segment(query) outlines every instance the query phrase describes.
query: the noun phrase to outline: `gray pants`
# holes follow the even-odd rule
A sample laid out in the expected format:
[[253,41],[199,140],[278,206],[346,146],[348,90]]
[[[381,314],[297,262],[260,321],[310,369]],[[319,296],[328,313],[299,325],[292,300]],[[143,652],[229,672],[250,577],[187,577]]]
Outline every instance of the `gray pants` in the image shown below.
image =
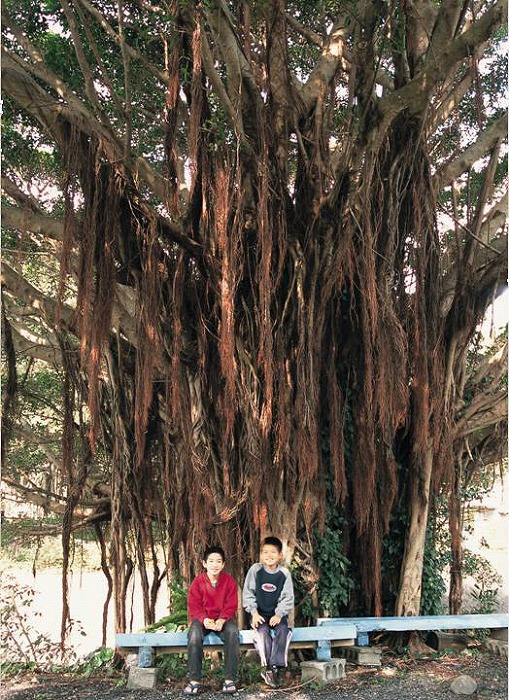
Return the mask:
[[[238,628],[235,619],[231,618],[225,622],[221,632],[215,632],[222,640],[224,644],[224,653],[225,679],[236,681],[237,677],[239,653],[239,647]],[[200,681],[202,676],[203,648],[203,642],[204,638],[211,630],[206,629],[199,620],[193,618],[188,633],[188,666],[190,679],[194,681]]]
[[260,656],[261,666],[268,666],[287,667],[288,651],[292,632],[288,625],[287,617],[283,617],[278,625],[272,628],[266,623],[259,624],[255,631],[254,640],[255,646]]

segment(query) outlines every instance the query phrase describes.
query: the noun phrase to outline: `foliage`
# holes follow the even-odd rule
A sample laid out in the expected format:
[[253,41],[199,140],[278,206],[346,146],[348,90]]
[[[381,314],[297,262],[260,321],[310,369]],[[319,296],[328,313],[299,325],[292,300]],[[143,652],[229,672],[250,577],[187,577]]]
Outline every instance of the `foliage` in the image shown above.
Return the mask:
[[[39,504],[45,509],[44,494],[47,494],[47,505],[52,501],[52,494],[62,490],[62,478],[59,467],[62,433],[62,386],[60,373],[44,363],[37,362],[21,363],[17,367],[22,379],[19,383],[15,405],[11,418],[14,427],[12,435],[5,436],[3,474],[29,488],[39,487]],[[35,271],[29,272],[26,262],[24,268],[28,278],[33,274],[40,281],[42,276]],[[5,365],[3,365],[2,380],[5,387]],[[35,325],[30,330],[35,331]]]
[[436,514],[433,512],[427,532],[423,564],[421,606],[420,615],[438,615],[446,613],[444,600],[447,590],[445,574],[447,565],[450,561],[450,538],[448,532],[445,528],[436,527]]
[[248,687],[257,683],[259,683],[260,677],[260,663],[259,659],[254,659],[246,654],[241,654],[239,661],[239,683]]
[[177,680],[181,680],[187,676],[187,656],[183,654],[158,654],[155,659],[155,666],[157,670],[157,676],[160,681]]
[[[2,561],[8,564],[14,564],[17,568],[30,566],[31,570],[38,570],[61,567],[62,559],[62,552],[60,536],[61,522],[61,516],[48,516],[34,519],[26,517],[14,519],[4,519],[1,536],[2,548]],[[81,570],[97,570],[100,562],[97,545],[93,533],[89,530],[83,529],[75,535],[72,541],[73,563]]]
[[179,631],[187,627],[188,620],[187,603],[187,587],[183,586],[178,580],[172,580],[169,591],[170,599],[170,605],[171,613],[155,622],[151,625],[144,628],[145,632],[154,632],[161,631],[172,632]]
[[73,668],[73,671],[78,675],[86,678],[98,674],[110,674],[114,672],[112,664],[115,652],[113,648],[102,647],[89,654],[82,660],[77,663]]
[[334,530],[330,527],[326,527],[323,533],[317,537],[317,542],[315,550],[316,561],[320,572],[318,587],[319,601],[323,615],[334,617],[339,616],[342,609],[346,608],[349,603],[354,584],[351,574],[352,564],[344,554],[341,533],[338,529]]
[[[33,603],[36,592],[33,588],[21,584],[11,577],[4,575],[0,599],[0,620],[2,628],[2,669],[7,673],[14,673],[25,669],[46,670],[53,670],[59,667],[68,666],[75,660],[75,655],[72,649],[62,650],[60,644],[53,642],[45,635],[40,633],[35,626],[37,616],[42,613],[33,614],[30,609]],[[71,620],[70,627],[74,624]]]
[[295,601],[296,619],[298,623],[304,625],[311,624],[317,613],[313,600],[312,589],[312,584],[305,579],[302,563],[294,558],[291,563],[290,568],[292,575],[294,589]]
[[[446,568],[450,560],[450,539],[448,531],[443,519],[443,509],[442,500],[438,498],[434,500],[434,507],[429,518],[425,541],[423,561],[421,603],[419,614],[423,615],[444,614],[444,596],[446,592]],[[390,534],[384,541],[383,560],[384,580],[386,584],[385,597],[385,614],[392,615],[394,610],[394,603],[397,592],[398,577],[404,549],[404,539],[402,535],[406,527],[407,513],[403,510],[394,516]]]
[[390,529],[383,541],[382,554],[382,568],[384,584],[384,615],[393,615],[399,585],[399,581],[401,566],[403,560],[405,544],[405,533],[408,529],[408,514],[406,510],[406,504],[398,504],[394,511],[392,516]]
[[498,595],[502,581],[501,575],[496,572],[491,564],[486,558],[467,549],[464,549],[464,574],[473,578],[473,586],[470,592],[470,596],[471,600],[466,612],[475,613],[492,613],[497,611],[499,607]]

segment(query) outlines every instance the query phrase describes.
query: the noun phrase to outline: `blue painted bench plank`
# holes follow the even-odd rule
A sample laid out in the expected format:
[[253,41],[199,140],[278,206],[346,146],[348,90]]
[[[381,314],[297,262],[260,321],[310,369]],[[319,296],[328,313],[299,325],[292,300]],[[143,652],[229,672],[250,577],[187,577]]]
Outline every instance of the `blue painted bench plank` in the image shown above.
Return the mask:
[[507,628],[509,624],[509,614],[503,613],[492,613],[486,614],[435,615],[423,616],[375,617],[351,618],[318,618],[317,626],[333,626],[347,622],[354,624],[358,632],[357,637],[357,644],[362,647],[369,644],[368,632],[377,631],[414,631],[423,630],[427,631],[461,629],[480,629],[487,628],[492,629]]
[[[134,633],[130,634],[120,633],[116,635],[116,646],[121,649],[138,649],[138,665],[149,666],[153,665],[153,653],[155,649],[176,652],[185,652],[187,648],[187,631],[170,633],[166,632],[146,633]],[[343,640],[353,643],[357,636],[357,629],[355,625],[345,620],[338,620],[335,624],[328,626],[298,627],[292,630],[291,647],[316,642],[316,654],[318,660],[329,660],[331,656],[331,642]],[[239,630],[239,641],[242,646],[252,647],[254,634],[253,630]],[[223,644],[219,636],[212,632],[204,638],[204,646],[212,648],[221,648]]]

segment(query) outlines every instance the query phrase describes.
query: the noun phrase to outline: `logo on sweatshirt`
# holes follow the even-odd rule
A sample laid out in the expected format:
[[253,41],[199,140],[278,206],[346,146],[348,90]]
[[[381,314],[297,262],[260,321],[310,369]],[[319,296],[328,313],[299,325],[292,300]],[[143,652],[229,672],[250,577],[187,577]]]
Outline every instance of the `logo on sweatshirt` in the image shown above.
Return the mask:
[[277,588],[274,584],[268,583],[264,583],[261,585],[261,589],[265,592],[270,593],[274,592],[278,589]]

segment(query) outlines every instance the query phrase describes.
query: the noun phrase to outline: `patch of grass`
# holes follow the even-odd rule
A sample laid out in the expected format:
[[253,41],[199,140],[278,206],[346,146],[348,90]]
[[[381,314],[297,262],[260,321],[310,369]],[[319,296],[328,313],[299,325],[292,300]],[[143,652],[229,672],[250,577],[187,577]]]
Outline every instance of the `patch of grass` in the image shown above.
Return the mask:
[[326,685],[326,683],[321,681],[315,680],[306,684],[306,690],[310,691],[311,692],[318,692],[324,689]]
[[0,678],[5,678],[14,677],[20,674],[36,670],[37,666],[34,662],[24,662],[2,661],[0,664]]

